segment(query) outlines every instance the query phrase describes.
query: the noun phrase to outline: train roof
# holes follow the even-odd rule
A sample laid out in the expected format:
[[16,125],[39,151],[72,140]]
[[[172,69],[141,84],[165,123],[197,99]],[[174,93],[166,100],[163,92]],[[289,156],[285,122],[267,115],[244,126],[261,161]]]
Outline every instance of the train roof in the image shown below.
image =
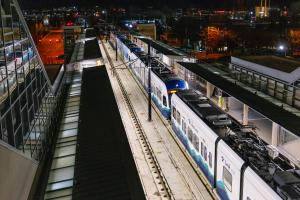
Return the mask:
[[160,78],[165,82],[172,80],[183,80],[181,79],[177,76],[169,69],[163,64],[161,63],[153,63],[151,67],[152,67],[152,71]]
[[[179,78],[166,66],[166,65],[159,61],[155,58],[151,58],[151,65],[152,69],[151,69],[162,81],[166,83],[173,80],[183,80]],[[144,56],[148,55],[144,52],[143,52],[141,48],[139,49],[142,51],[136,51],[131,49],[137,49],[138,46],[132,43],[130,40],[122,38],[119,37],[121,42],[125,45],[147,66],[148,64],[148,59]]]
[[[155,58],[151,58],[151,67],[152,72],[156,74],[166,85],[168,89],[172,88],[171,89],[179,87],[179,84],[173,82],[176,81],[183,81],[185,80],[181,79],[168,68],[167,67],[167,66]],[[147,53],[143,52],[141,48],[139,49],[142,51],[135,51],[136,48],[137,50],[137,46],[136,45],[131,43],[131,41],[123,38],[121,38],[120,41],[131,50],[131,52],[135,54],[145,65],[146,67],[148,64],[148,60],[146,57]]]
[[[162,81],[167,82],[171,80],[183,80],[179,78],[170,70],[170,69],[166,67],[166,65],[159,61],[155,58],[151,58],[151,64],[152,70]],[[142,51],[133,51],[133,52],[147,67],[148,63],[148,59],[145,57],[147,54],[147,53]],[[122,41],[124,45],[126,45],[129,49],[133,48],[137,48],[135,47],[131,47],[132,45],[131,40],[129,43],[127,39],[121,39],[121,43]],[[125,42],[125,43],[123,42],[124,40]]]
[[[200,92],[193,90],[186,90],[182,91],[178,91],[177,96],[193,110],[197,116],[201,118],[210,127],[215,131],[217,135],[221,136],[219,132],[216,130],[226,128],[231,125],[232,125],[232,120],[220,109],[212,104],[211,101]],[[223,121],[223,123],[220,123],[221,118]],[[218,124],[217,122],[219,118],[220,119]],[[212,118],[215,117],[215,119]]]
[[279,171],[280,172],[292,169],[292,167],[281,157],[277,157],[274,159],[271,158],[268,151],[269,151],[268,147],[256,136],[254,132],[244,127],[207,99],[204,95],[197,91],[193,90],[186,90],[184,91],[180,91],[176,93],[179,98],[199,117],[234,151],[262,178],[267,184],[275,190],[275,185],[274,174]]

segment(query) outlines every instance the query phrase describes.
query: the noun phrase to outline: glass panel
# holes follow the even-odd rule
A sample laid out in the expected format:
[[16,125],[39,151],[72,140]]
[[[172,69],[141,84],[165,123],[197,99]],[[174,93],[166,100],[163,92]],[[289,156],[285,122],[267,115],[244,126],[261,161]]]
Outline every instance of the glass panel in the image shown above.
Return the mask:
[[173,105],[172,110],[172,115],[175,120],[176,120],[176,109]]
[[167,106],[167,103],[166,96],[163,96],[163,105],[166,106]]
[[232,174],[225,168],[227,167],[223,167],[223,180],[226,187],[231,193],[232,190]]
[[181,124],[181,115],[177,110],[177,122],[180,126]]
[[61,182],[58,183],[48,184],[46,191],[47,189],[47,193],[48,191],[59,190],[64,188],[68,188],[73,186],[73,180],[70,180]]
[[67,167],[59,169],[51,170],[50,173],[48,180],[48,183],[58,182],[70,179],[72,179],[74,175],[74,168],[73,166],[71,167]]
[[189,127],[188,129],[188,138],[191,143],[192,143],[193,137],[193,133],[191,129]]

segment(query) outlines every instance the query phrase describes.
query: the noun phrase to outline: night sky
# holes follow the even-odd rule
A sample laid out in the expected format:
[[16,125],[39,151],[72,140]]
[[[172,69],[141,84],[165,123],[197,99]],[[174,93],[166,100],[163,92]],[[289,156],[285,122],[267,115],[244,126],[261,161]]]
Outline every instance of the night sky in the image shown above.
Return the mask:
[[[242,4],[244,5],[253,6],[257,0],[19,0],[20,4],[23,9],[38,8],[48,8],[64,6],[92,7],[96,5],[103,6],[112,6],[116,7],[120,6],[125,7],[134,5],[139,6],[170,7],[183,7],[190,6],[188,7],[195,6],[205,8],[230,8],[237,7]],[[294,2],[298,0],[272,0],[272,4],[282,4],[280,5],[288,4],[288,2]]]

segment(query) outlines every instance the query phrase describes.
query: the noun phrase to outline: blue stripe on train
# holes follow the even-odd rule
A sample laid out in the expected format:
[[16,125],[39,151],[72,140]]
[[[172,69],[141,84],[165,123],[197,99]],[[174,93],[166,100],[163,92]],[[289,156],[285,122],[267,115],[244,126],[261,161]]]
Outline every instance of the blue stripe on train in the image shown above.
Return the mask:
[[230,199],[225,188],[224,182],[222,180],[218,180],[217,183],[217,189],[216,187],[217,191],[218,194],[222,200],[230,200]]
[[212,186],[213,186],[214,180],[214,176],[209,169],[209,167],[207,164],[199,154],[199,153],[194,150],[191,146],[186,135],[174,124],[173,119],[172,121],[172,127],[177,136],[185,147],[188,152],[192,157],[202,171],[204,173],[208,180],[211,185]]
[[[152,99],[156,106],[160,111],[165,118],[170,119],[171,113],[171,109],[167,107],[162,105],[161,103],[157,98],[157,97],[152,94]],[[148,89],[144,84],[143,86],[141,79],[133,69],[131,69],[132,71],[135,75],[138,80],[142,85],[145,91],[149,90]]]
[[155,104],[165,118],[170,119],[171,115],[171,109],[162,105],[158,99],[153,95],[152,94],[152,99]]

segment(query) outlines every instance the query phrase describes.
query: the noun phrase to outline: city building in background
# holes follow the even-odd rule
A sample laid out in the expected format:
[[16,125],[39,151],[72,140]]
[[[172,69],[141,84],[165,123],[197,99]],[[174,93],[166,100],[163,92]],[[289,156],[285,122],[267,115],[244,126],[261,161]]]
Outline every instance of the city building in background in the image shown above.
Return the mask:
[[136,24],[136,30],[141,34],[145,36],[147,36],[153,38],[155,41],[156,39],[157,34],[156,29],[156,25],[154,24],[145,24],[140,23]]

